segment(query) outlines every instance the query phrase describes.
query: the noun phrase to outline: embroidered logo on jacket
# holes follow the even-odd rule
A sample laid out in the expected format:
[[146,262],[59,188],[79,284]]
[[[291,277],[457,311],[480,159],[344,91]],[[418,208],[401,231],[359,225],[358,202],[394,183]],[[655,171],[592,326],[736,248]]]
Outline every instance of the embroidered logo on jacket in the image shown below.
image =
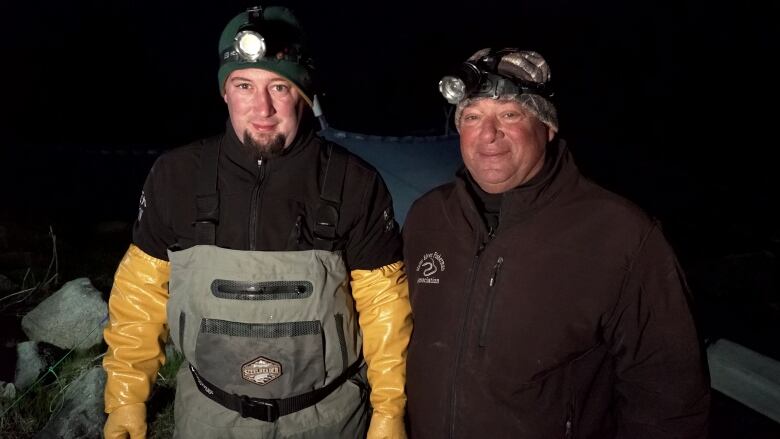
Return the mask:
[[258,357],[242,366],[242,377],[248,381],[260,385],[265,385],[282,375],[282,368],[280,363],[263,357]]
[[438,276],[433,276],[446,270],[446,265],[442,256],[437,252],[424,254],[416,267],[416,271],[418,274],[417,284],[425,283],[432,284],[437,284],[441,281]]

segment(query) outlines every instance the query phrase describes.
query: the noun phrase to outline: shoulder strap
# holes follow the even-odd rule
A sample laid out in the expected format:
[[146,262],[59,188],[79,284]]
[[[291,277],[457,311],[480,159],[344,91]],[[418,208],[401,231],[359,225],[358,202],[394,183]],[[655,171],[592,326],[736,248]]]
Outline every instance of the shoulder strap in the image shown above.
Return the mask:
[[216,142],[205,142],[201,154],[201,162],[198,177],[196,197],[196,218],[194,224],[196,231],[196,244],[215,245],[215,235],[216,227],[219,221],[219,198],[217,186],[218,170],[218,163],[222,141],[222,137]]
[[348,157],[346,152],[332,143],[328,143],[328,161],[326,165],[320,195],[320,201],[317,209],[315,227],[313,232],[314,248],[320,250],[334,251],[336,239],[336,230],[339,219],[339,213]]

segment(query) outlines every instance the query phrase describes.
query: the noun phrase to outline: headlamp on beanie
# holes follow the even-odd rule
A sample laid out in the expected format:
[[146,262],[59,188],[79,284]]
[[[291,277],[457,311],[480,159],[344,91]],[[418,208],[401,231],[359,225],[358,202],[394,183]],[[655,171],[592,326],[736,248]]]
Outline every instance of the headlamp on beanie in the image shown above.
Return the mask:
[[233,44],[224,50],[221,57],[221,63],[225,64],[229,62],[255,62],[269,54],[278,60],[286,60],[297,63],[301,59],[296,40],[297,35],[291,35],[292,29],[277,21],[265,20],[262,7],[257,6],[248,9],[246,15],[248,22],[240,27],[233,38]]
[[550,97],[554,94],[543,84],[511,77],[500,74],[497,67],[502,55],[509,53],[506,49],[501,51],[491,52],[474,60],[467,61],[458,66],[452,73],[445,76],[439,81],[439,91],[450,104],[456,105],[466,98],[475,98],[479,97],[497,99],[501,96],[527,94],[535,94],[545,97]]
[[465,108],[480,99],[512,100],[517,102],[553,131],[558,132],[558,123],[557,112],[550,98],[554,95],[549,85],[551,76],[549,66],[544,58],[536,52],[520,50],[512,48],[497,50],[486,48],[478,51],[451,73],[443,78],[439,83],[439,90],[448,102],[455,105],[455,126],[460,131],[460,118]]
[[235,40],[234,48],[238,56],[247,61],[255,61],[264,56],[266,49],[265,41],[263,37],[256,32],[249,30],[245,30],[236,35]]
[[220,94],[224,94],[224,85],[227,78],[232,71],[249,68],[257,68],[273,72],[291,81],[301,92],[305,101],[311,106],[315,96],[315,88],[312,76],[313,66],[305,48],[304,35],[299,22],[289,9],[276,6],[264,8],[257,6],[248,9],[234,17],[225,27],[220,37],[219,44],[220,66],[218,73]]
[[253,62],[265,55],[266,49],[265,38],[260,34],[258,25],[262,18],[262,8],[258,6],[247,10],[248,17],[250,21],[247,25],[241,27],[236,35],[234,39],[234,49],[237,56],[244,60]]

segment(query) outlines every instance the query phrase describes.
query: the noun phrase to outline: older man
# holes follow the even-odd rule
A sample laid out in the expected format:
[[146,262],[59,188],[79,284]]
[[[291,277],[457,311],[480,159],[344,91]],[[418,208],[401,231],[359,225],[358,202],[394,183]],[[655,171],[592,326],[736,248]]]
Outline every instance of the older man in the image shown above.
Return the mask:
[[550,97],[548,64],[538,53],[513,49],[485,50],[477,52],[455,74],[444,78],[439,87],[447,99],[458,106],[455,113],[465,167],[454,182],[435,189],[414,203],[404,226],[405,253],[415,327],[409,348],[407,389],[409,420],[412,438],[705,438],[709,403],[708,377],[688,304],[689,296],[681,270],[657,223],[629,202],[585,179],[578,171],[563,140],[557,138],[558,119]]
[[109,348],[103,363],[108,375],[105,394],[107,438],[145,438],[147,400],[158,369],[165,359],[163,346],[168,334],[187,360],[178,375],[175,408],[176,438],[353,438],[365,436],[369,418],[368,398],[373,406],[368,437],[403,438],[405,356],[411,325],[407,288],[401,260],[400,234],[392,213],[390,194],[375,169],[340,147],[324,141],[314,133],[312,71],[297,19],[286,8],[251,8],[230,21],[220,37],[219,89],[230,113],[225,133],[169,152],[158,158],[144,186],[132,243],[118,269],[109,304],[111,322],[104,335]]

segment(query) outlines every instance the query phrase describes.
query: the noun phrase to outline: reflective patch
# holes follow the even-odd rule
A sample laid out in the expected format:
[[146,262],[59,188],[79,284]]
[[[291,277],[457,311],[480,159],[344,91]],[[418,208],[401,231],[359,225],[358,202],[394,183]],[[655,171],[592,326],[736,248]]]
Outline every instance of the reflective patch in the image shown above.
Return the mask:
[[139,202],[139,206],[138,210],[137,221],[140,222],[144,212],[144,208],[146,208],[147,204],[144,191],[142,191]]
[[258,357],[242,366],[242,377],[246,380],[259,385],[264,385],[274,380],[282,375],[282,368],[280,363],[263,357]]
[[395,221],[393,212],[392,207],[387,207],[383,212],[383,219],[385,223],[385,232],[389,232],[395,229]]

